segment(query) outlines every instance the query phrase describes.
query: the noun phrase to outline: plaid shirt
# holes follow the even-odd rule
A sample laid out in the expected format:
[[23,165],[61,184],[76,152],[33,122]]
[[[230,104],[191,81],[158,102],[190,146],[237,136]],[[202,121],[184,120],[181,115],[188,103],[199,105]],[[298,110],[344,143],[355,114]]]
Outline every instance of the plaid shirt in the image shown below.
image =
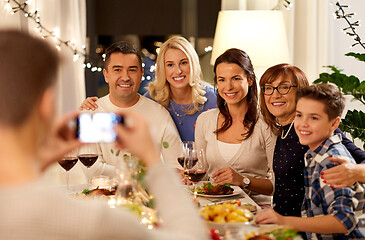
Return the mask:
[[323,179],[320,178],[320,174],[323,170],[331,168],[339,164],[329,161],[329,156],[338,157],[349,161],[355,163],[352,157],[345,147],[341,143],[341,136],[337,135],[333,135],[322,143],[315,151],[308,150],[305,156],[305,168],[304,172],[305,184],[305,196],[302,208],[302,217],[309,217],[320,216],[330,214],[337,218],[348,230],[347,234],[323,234],[307,233],[308,239],[365,239],[365,225],[363,221],[360,221],[356,218],[363,213],[365,201],[364,196],[364,189],[362,184],[356,183],[351,187],[341,188],[332,188],[328,185],[323,183]]

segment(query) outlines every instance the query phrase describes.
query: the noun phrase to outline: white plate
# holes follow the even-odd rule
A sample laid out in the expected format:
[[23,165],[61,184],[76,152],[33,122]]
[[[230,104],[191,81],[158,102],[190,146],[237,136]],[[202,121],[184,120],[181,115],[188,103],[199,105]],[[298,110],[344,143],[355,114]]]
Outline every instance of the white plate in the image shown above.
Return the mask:
[[[244,191],[238,186],[232,186],[231,184],[231,188],[233,188],[233,192],[232,194],[220,195],[211,195],[201,194],[197,194],[197,196],[212,198],[226,198],[238,195]],[[189,191],[192,193],[193,193],[193,191]]]

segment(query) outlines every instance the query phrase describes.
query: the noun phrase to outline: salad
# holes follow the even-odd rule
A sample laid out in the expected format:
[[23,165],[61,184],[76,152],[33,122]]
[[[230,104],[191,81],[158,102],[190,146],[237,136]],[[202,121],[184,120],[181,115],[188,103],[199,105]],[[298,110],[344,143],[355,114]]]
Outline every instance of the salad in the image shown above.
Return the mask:
[[209,182],[207,182],[202,185],[204,186],[196,187],[196,190],[198,194],[209,195],[227,195],[232,194],[234,190],[229,183],[221,184],[213,184]]

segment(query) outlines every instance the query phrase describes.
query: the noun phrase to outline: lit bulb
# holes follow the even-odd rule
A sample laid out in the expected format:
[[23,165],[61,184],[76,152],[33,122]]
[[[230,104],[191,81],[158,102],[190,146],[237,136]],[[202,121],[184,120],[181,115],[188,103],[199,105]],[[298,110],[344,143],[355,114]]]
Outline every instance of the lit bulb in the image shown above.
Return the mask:
[[151,76],[147,76],[146,78],[147,80],[151,80]]
[[102,68],[100,67],[96,70],[99,72],[103,71],[102,70]]
[[143,77],[142,75],[142,81],[146,80],[145,79],[144,75]]
[[89,63],[86,64],[87,68],[91,68],[91,64]]
[[54,28],[52,36],[56,37],[57,39],[60,35],[60,29],[58,28]]
[[82,68],[86,68],[86,64],[84,62],[82,65]]
[[82,45],[82,49],[86,49],[86,46],[84,45]]
[[145,67],[145,63],[142,63],[142,67],[144,68]]
[[205,52],[208,52],[212,50],[212,48],[213,47],[209,46],[205,48]]
[[56,45],[56,48],[59,52],[61,49],[62,48],[58,45]]
[[75,62],[79,59],[79,54],[75,53],[77,54],[74,54],[73,59],[74,63]]
[[93,72],[95,72],[97,69],[97,67],[92,67],[91,70]]
[[12,8],[10,4],[8,2],[5,6],[5,8],[9,13],[12,9]]
[[29,5],[33,2],[31,0],[27,0],[25,3],[28,5]]

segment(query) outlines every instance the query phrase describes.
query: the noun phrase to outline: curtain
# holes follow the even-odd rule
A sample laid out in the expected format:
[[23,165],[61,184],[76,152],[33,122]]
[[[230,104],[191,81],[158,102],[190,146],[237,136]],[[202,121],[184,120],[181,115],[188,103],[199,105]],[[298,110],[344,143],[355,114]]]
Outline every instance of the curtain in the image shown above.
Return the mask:
[[[39,9],[40,19],[40,23],[49,30],[57,32],[61,40],[73,40],[78,49],[82,50],[82,46],[86,43],[86,5],[85,0],[64,0],[60,1],[56,0],[32,0],[27,10]],[[58,75],[59,79],[57,89],[58,94],[57,99],[58,113],[64,113],[78,108],[78,107],[85,98],[84,70],[82,66],[84,60],[81,56],[75,63],[73,60],[73,52],[68,48],[61,46],[60,52],[62,56],[63,62]],[[12,14],[8,6],[4,1],[0,1],[0,28],[14,28],[36,35],[40,35],[35,23],[30,19],[26,18],[23,14],[19,12]],[[45,40],[56,46],[57,42],[52,38]],[[11,7],[16,5],[10,1]]]
[[[40,19],[40,23],[47,29],[56,33],[63,41],[73,40],[78,49],[82,51],[82,46],[86,44],[86,4],[85,0],[32,0],[29,5],[28,10],[32,10],[39,9]],[[70,111],[77,110],[81,103],[85,98],[85,85],[84,70],[82,66],[84,59],[81,55],[77,61],[73,62],[73,52],[65,46],[60,46],[60,52],[62,59],[62,64],[58,72],[57,93],[57,114],[59,115]],[[0,28],[14,28],[32,34],[36,36],[40,36],[39,30],[33,20],[26,18],[23,13],[18,12],[11,15],[11,10],[4,1],[0,1]],[[45,172],[44,177],[55,182],[65,183],[65,171],[57,164],[53,165]],[[85,183],[85,179],[84,174],[81,169],[80,163],[78,163],[70,172],[70,183]],[[46,38],[45,40],[54,45],[58,45],[56,41],[52,38]],[[10,1],[11,7],[16,5]]]

